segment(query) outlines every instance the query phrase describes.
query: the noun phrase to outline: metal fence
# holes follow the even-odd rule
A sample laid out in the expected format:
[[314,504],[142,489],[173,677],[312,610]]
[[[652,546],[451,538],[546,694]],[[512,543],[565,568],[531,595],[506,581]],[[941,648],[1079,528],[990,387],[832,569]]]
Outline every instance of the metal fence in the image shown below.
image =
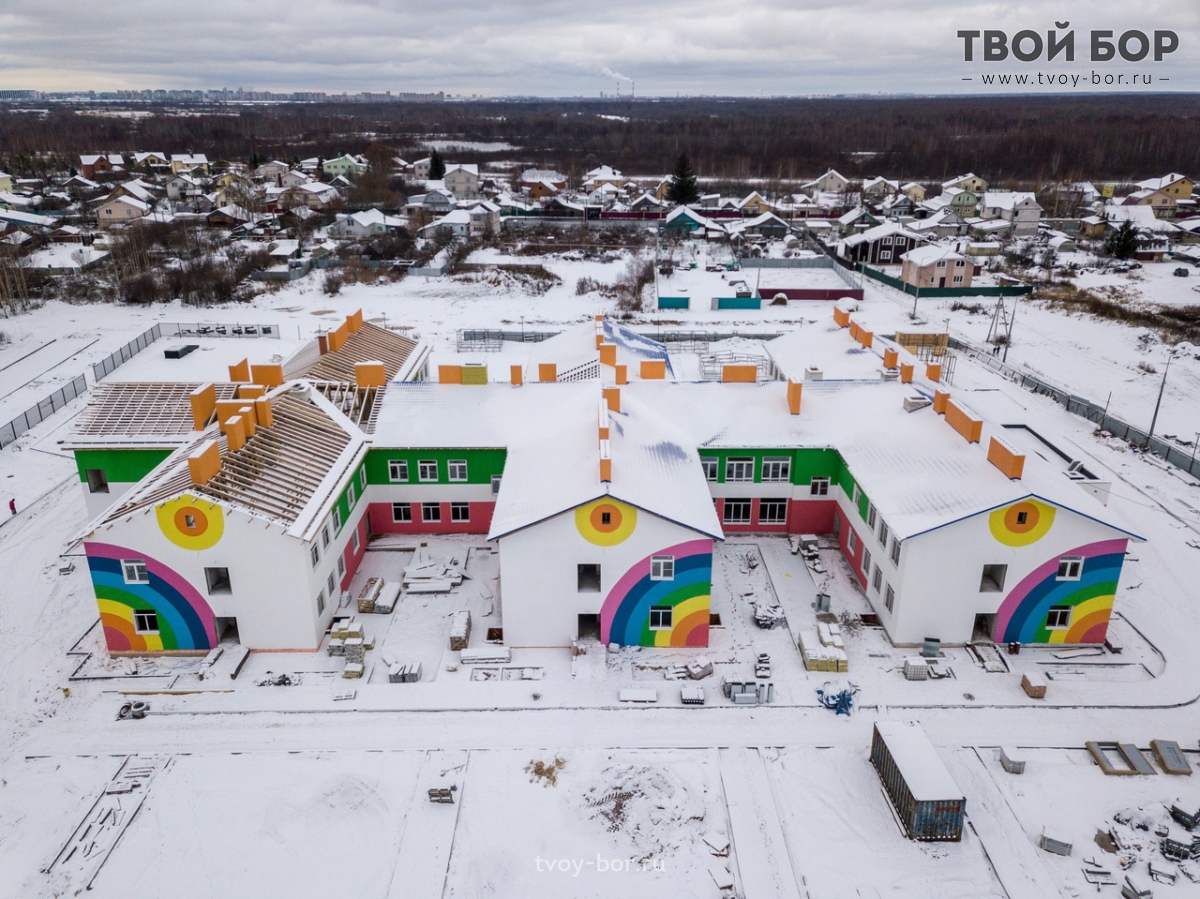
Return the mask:
[[155,325],[107,357],[99,363],[93,365],[93,380],[98,382],[162,336],[162,325]]
[[16,438],[44,420],[71,401],[87,391],[86,377],[81,374],[73,378],[70,382],[15,418],[0,427],[0,448],[12,443]]
[[1160,457],[1170,464],[1194,476],[1200,477],[1200,461],[1196,459],[1195,448],[1186,450],[1157,437],[1149,438],[1147,432],[1107,412],[1106,407],[1086,398],[1071,393],[1067,390],[1004,362],[989,349],[950,336],[948,345],[1035,394],[1048,397],[1071,413],[1084,418],[1106,431],[1137,447],[1143,448]]
[[276,324],[197,322],[193,323],[160,324],[162,337],[255,338],[266,337],[276,339],[280,339],[280,327]]
[[835,265],[828,256],[823,254],[819,256],[810,256],[787,258],[744,257],[739,260],[740,268],[768,268],[791,269],[818,268],[831,268]]

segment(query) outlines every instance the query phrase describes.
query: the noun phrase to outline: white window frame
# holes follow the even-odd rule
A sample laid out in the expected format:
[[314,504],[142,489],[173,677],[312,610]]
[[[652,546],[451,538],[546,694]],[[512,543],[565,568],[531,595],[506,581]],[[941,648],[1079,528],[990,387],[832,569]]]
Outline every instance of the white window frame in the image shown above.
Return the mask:
[[810,496],[827,496],[831,485],[831,479],[828,477],[813,477],[810,482]]
[[351,483],[346,491],[347,507],[352,510],[356,504],[357,498],[356,487],[355,483]]
[[719,478],[719,458],[714,456],[701,456],[700,458],[705,480],[709,482],[717,482]]
[[868,530],[874,531],[876,522],[878,515],[877,510],[873,503],[868,504],[867,520]]
[[327,548],[331,542],[331,538],[328,524],[322,527],[321,536],[322,534],[322,545]]
[[857,512],[860,506],[861,491],[857,483],[855,482],[852,487],[851,504]]
[[[1059,558],[1056,581],[1077,581],[1081,579],[1082,575],[1084,559],[1079,556],[1064,556]],[[1066,573],[1064,573],[1064,567],[1066,567]]]
[[869,575],[871,568],[871,554],[869,549],[864,546],[863,553],[862,564],[861,568],[865,575]]
[[876,565],[874,571],[872,582],[873,588],[877,594],[881,589],[883,572],[880,566]]
[[[778,498],[764,498],[759,500],[759,525],[783,525],[787,523],[788,507],[788,503],[786,499]],[[764,504],[769,504],[776,508],[782,507],[782,517],[767,518],[764,514]]]
[[149,584],[150,580],[146,561],[142,559],[123,559],[121,562],[124,583],[129,584]]
[[[438,473],[439,465],[437,460],[418,460],[418,478],[419,482],[436,482],[438,479]],[[432,466],[432,476],[427,475],[427,466]]]
[[879,542],[882,547],[886,548],[888,545],[888,538],[890,534],[890,529],[884,520],[880,516],[879,523]]
[[422,523],[441,523],[441,508],[440,503],[420,503],[421,507]]
[[[732,525],[749,525],[751,522],[752,510],[752,503],[750,499],[734,498],[726,498],[722,512],[722,523]],[[745,515],[744,519],[740,517],[736,519],[730,518],[730,510],[735,507],[739,509],[743,508],[744,503]]]
[[[394,502],[392,505],[392,515],[393,523],[412,523],[413,519],[412,514],[412,503],[406,502]],[[400,509],[404,510],[404,517],[397,517],[397,513]]]
[[[466,482],[468,478],[467,460],[449,460],[447,464],[448,478],[449,482]],[[461,466],[461,472],[458,471]]]
[[332,511],[332,517],[334,525],[334,532],[339,534],[342,527],[342,518],[339,506],[336,503]]
[[367,473],[366,468],[364,465],[359,471],[358,481],[360,490],[365,490],[367,485]]
[[318,567],[320,560],[320,551],[318,546],[315,542],[310,549],[310,556],[312,568]]
[[[452,502],[450,506],[452,522],[470,522],[470,506],[469,502]],[[464,513],[460,516],[460,512]]]
[[358,527],[356,526],[353,530],[351,536],[351,546],[353,554],[357,554],[360,548],[361,543],[360,542]]
[[[730,457],[726,459],[725,474],[725,482],[753,482],[755,466],[753,457]],[[734,471],[745,472],[748,464],[749,477],[733,477]]]
[[650,577],[652,581],[670,581],[674,580],[675,565],[675,557],[672,555],[653,555],[651,558],[651,564]]
[[[157,612],[153,610],[135,609],[133,612],[133,616],[135,632],[141,634],[158,634],[160,631]],[[153,616],[154,622],[154,627],[147,627],[142,624],[145,620],[145,616]]]
[[857,541],[856,532],[850,527],[847,534],[847,552],[852,555],[853,555],[857,547]]
[[790,481],[790,469],[791,459],[786,457],[767,457],[763,459],[761,481],[766,482],[785,482]]
[[[1071,606],[1052,606],[1047,610],[1046,623],[1045,625],[1047,630],[1069,630],[1073,614],[1074,608]],[[1061,620],[1061,613],[1066,612],[1065,622],[1059,623],[1051,623],[1052,616],[1058,620]]]
[[388,470],[389,480],[394,483],[403,483],[409,480],[407,460],[392,459],[388,463]]
[[651,606],[649,612],[649,629],[653,631],[671,630],[673,627],[673,607],[667,606]]
[[337,573],[339,578],[344,577],[346,569],[344,557],[339,554],[337,562]]
[[502,475],[493,475],[491,479],[492,491],[492,495],[495,496],[499,494],[502,481]]
[[893,563],[898,566],[900,562],[901,552],[901,544],[900,540],[893,536],[892,540],[890,557]]
[[896,595],[893,588],[890,584],[885,586],[885,606],[889,613],[894,611],[894,607]]
[[335,588],[336,580],[334,572],[331,571],[328,576],[326,583],[330,597],[331,596],[335,595]]
[[318,615],[322,615],[324,613],[325,605],[325,596],[324,591],[319,591],[316,602],[317,606]]

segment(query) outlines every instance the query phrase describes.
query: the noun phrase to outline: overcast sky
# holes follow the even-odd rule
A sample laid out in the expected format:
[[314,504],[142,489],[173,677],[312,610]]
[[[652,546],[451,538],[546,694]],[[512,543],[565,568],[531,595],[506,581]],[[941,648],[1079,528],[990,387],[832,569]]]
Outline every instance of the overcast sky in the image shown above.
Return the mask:
[[[1071,73],[1091,78],[1091,72],[1153,75],[1153,89],[1200,90],[1200,2],[1189,0],[1099,0],[1048,2],[930,0],[611,0],[601,3],[572,0],[254,0],[211,0],[199,5],[157,0],[108,0],[102,4],[71,0],[0,0],[0,88],[46,90],[240,87],[259,90],[436,91],[486,95],[592,96],[629,90],[632,78],[638,95],[712,94],[941,93],[982,90],[980,72]],[[1035,30],[1044,34],[1057,21],[1069,21],[1076,34],[1076,62],[965,64],[958,29]],[[1090,29],[1177,30],[1181,47],[1164,62],[1091,64],[1087,54]]]

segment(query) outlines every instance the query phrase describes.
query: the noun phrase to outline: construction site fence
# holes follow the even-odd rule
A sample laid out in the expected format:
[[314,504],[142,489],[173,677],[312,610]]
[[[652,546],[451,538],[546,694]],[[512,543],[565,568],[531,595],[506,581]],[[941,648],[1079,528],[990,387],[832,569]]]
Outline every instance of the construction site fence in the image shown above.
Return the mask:
[[862,263],[857,263],[857,270],[865,276],[911,295],[930,298],[1027,296],[1033,292],[1033,286],[1023,285],[988,287],[948,287],[944,288],[918,287],[878,271]]
[[0,448],[14,442],[19,436],[38,424],[79,396],[87,391],[87,382],[84,374],[79,374],[68,383],[4,425],[0,426]]
[[156,324],[111,354],[100,362],[93,365],[93,380],[97,382],[128,361],[162,336],[164,325]]
[[1093,423],[1097,428],[1112,434],[1132,445],[1154,454],[1173,466],[1200,478],[1200,460],[1196,459],[1195,443],[1188,449],[1158,437],[1150,437],[1147,432],[1109,413],[1106,406],[1077,395],[1044,379],[1004,362],[991,347],[981,346],[950,336],[949,346],[1034,393],[1050,398],[1069,412]]

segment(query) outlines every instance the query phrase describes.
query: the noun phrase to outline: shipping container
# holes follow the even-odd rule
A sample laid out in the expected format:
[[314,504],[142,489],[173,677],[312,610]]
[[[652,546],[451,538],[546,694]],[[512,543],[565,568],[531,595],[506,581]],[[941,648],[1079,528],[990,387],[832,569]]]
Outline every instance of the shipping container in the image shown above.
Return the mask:
[[877,722],[874,727],[871,751],[871,763],[875,766],[900,821],[910,839],[922,841],[961,841],[965,812],[965,798],[932,744],[919,724],[908,722]]

